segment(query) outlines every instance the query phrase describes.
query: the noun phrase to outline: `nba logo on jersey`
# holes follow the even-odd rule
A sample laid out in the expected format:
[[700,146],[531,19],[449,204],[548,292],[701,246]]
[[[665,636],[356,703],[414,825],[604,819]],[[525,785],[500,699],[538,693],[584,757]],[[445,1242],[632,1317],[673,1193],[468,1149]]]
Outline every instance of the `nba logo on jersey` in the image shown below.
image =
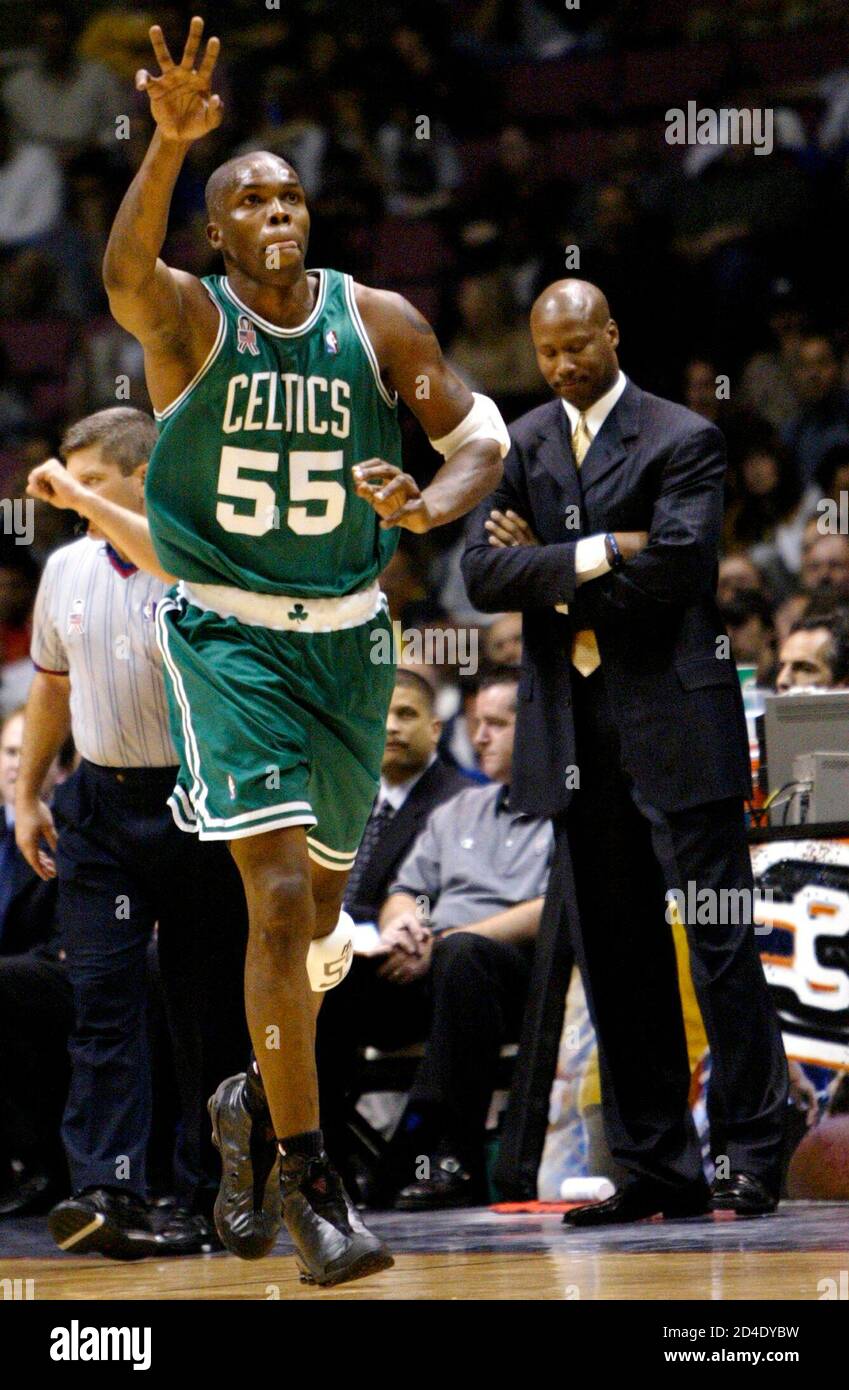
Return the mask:
[[227,781],[230,800],[236,800],[236,786],[232,774],[227,773]]
[[69,635],[74,632],[82,634],[84,630],[83,626],[84,600],[81,598],[76,598],[73,603],[69,614],[67,630]]
[[339,351],[339,346],[337,334],[334,330],[330,329],[325,333],[325,342],[328,353],[336,355]]
[[144,620],[148,622],[153,621],[155,614],[156,605],[154,599],[148,599],[144,604],[142,608],[142,615]]
[[255,328],[251,320],[245,315],[239,315],[238,320],[238,329],[237,350],[241,354],[247,351],[255,356],[259,355]]

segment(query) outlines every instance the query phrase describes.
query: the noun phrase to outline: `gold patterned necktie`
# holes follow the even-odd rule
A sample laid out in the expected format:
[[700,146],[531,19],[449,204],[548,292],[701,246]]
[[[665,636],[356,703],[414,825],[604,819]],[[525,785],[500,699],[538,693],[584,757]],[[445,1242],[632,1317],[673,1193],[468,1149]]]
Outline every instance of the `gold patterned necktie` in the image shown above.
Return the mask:
[[[595,634],[592,629],[581,629],[573,635],[571,654],[571,661],[582,676],[588,676],[602,664]],[[571,438],[576,467],[580,469],[592,442],[587,426],[585,413],[581,413]]]
[[592,442],[586,422],[586,415],[581,413],[572,436],[572,445],[577,467],[580,468]]

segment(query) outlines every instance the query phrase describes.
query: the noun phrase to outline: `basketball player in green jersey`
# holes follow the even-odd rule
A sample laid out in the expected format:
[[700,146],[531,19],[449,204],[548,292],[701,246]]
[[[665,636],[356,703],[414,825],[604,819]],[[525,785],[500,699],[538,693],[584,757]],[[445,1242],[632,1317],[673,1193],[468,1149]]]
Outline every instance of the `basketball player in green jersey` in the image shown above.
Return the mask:
[[[157,130],[115,219],[102,268],[112,314],[143,345],[148,388],[161,429],[147,475],[147,511],[158,571],[178,581],[157,618],[182,769],[172,806],[182,828],[228,841],[244,882],[250,918],[245,1007],[258,1069],[223,1083],[209,1104],[224,1171],[216,1211],[219,1231],[227,1248],[250,1259],[270,1250],[283,1214],[304,1278],[330,1284],[387,1267],[392,1257],[358,1218],[324,1152],[319,1122],[314,1050],[316,1003],[348,970],[352,953],[350,922],[340,911],[344,887],[377,787],[393,668],[372,660],[390,627],[376,578],[394,550],[399,526],[421,533],[464,514],[496,486],[510,441],[494,403],[471,393],[445,365],[433,332],[416,310],[398,295],[367,288],[336,271],[304,269],[310,219],[296,172],[283,159],[261,152],[231,160],[212,173],[207,190],[209,242],[222,254],[226,274],[201,281],[159,260],[173,189],[188,147],[222,122],[222,106],[210,83],[220,43],[212,37],[196,70],[203,23],[194,18],[180,64],[174,64],[158,26],[149,31],[161,74],[137,73],[136,86],[148,93]],[[445,461],[424,490],[402,471],[397,397],[408,405]]]

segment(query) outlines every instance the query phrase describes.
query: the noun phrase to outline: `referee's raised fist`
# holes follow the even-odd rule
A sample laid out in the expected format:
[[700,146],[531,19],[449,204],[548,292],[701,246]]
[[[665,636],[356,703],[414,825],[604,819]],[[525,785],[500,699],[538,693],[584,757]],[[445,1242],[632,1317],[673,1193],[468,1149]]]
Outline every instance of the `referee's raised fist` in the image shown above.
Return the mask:
[[157,77],[143,68],[135,74],[136,90],[146,91],[150,99],[152,115],[164,139],[188,144],[200,138],[219,126],[223,118],[223,104],[220,97],[211,91],[211,76],[220,51],[220,40],[214,36],[209,38],[202,60],[196,71],[194,66],[203,33],[203,20],[196,15],[192,20],[181,61],[177,65],[172,58],[162,30],[158,25],[152,26],[149,33],[153,50],[160,67],[160,73]]
[[51,458],[31,471],[28,478],[26,492],[28,496],[47,502],[59,509],[77,509],[83,493],[83,489],[68,472],[64,465],[57,458]]

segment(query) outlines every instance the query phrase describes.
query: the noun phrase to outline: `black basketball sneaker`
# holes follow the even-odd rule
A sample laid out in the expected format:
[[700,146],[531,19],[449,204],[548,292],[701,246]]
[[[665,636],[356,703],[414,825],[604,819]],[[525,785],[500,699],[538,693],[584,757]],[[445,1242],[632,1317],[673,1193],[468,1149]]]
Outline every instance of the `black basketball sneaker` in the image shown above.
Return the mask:
[[276,1141],[266,1118],[251,1116],[246,1105],[246,1075],[242,1073],[223,1081],[208,1102],[213,1134],[213,1142],[220,1152],[222,1169],[221,1182],[214,1206],[214,1221],[219,1237],[227,1250],[243,1259],[258,1259],[270,1252],[281,1226],[280,1157]]
[[391,1267],[395,1261],[386,1246],[368,1230],[360,1218],[326,1153],[316,1158],[307,1158],[293,1154],[282,1156],[280,1162],[283,1219],[295,1247],[295,1258],[304,1282],[328,1286],[363,1277]]

